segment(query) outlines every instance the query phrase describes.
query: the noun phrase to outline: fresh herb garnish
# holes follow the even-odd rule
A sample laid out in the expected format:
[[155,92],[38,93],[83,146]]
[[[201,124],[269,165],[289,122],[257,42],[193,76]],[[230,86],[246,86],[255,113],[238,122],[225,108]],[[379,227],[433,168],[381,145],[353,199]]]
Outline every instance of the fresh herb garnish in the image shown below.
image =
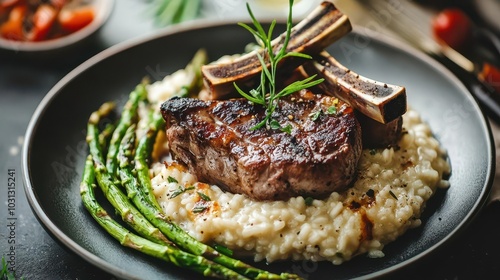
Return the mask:
[[322,114],[322,110],[317,110],[319,111],[316,111],[312,113],[309,114],[309,118],[310,117],[312,121],[316,121],[320,116]]
[[286,133],[291,134],[292,127],[291,124],[286,125],[285,127],[281,127],[281,131],[285,132]]
[[271,120],[269,123],[270,128],[273,129],[280,129],[281,127],[280,123],[276,120]]
[[205,210],[209,208],[205,205],[197,205],[199,206],[195,206],[192,210],[193,213],[201,213],[205,211]]
[[193,186],[185,188],[183,186],[179,186],[175,191],[171,193],[170,198],[171,199],[176,197],[187,191],[195,189],[194,188]]
[[331,106],[327,109],[327,113],[331,115],[332,114],[336,114],[337,112],[337,108],[335,106]]
[[239,25],[245,28],[257,38],[257,42],[264,51],[264,56],[259,53],[257,55],[262,67],[259,86],[255,89],[250,90],[248,94],[245,92],[234,83],[234,85],[239,94],[255,104],[264,106],[266,110],[266,115],[264,119],[250,129],[255,130],[264,126],[275,129],[279,128],[271,117],[278,106],[279,99],[293,93],[316,85],[322,82],[323,79],[314,80],[316,75],[311,76],[303,80],[296,81],[288,85],[284,88],[278,91],[277,76],[277,71],[278,65],[282,59],[289,57],[295,57],[311,59],[310,55],[296,52],[288,52],[287,49],[293,24],[292,19],[292,7],[295,0],[289,0],[289,10],[285,38],[283,44],[279,50],[275,53],[272,44],[272,34],[277,20],[273,20],[267,32],[264,29],[254,16],[249,4],[247,2],[247,9],[253,23],[254,28],[244,23],[239,23]]
[[203,199],[205,201],[211,201],[210,197],[205,194],[201,192],[197,192],[201,199]]
[[282,127],[278,121],[273,119],[272,119],[269,124],[269,126],[271,129],[278,130],[278,129],[286,133],[291,134],[292,127],[291,124],[287,124],[286,126]]
[[168,176],[167,181],[169,183],[178,183],[178,181],[174,178],[170,176]]

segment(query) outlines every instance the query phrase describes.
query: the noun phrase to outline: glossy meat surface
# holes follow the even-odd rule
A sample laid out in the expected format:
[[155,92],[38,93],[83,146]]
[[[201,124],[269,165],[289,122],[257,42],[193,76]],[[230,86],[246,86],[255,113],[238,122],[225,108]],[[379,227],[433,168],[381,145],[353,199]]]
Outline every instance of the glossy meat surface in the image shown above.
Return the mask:
[[258,200],[284,200],[297,195],[320,197],[328,195],[334,191],[340,191],[348,187],[355,177],[357,163],[361,153],[362,147],[360,126],[351,107],[336,98],[304,90],[279,100],[279,107],[273,115],[273,119],[279,122],[282,127],[291,127],[290,134],[279,129],[250,129],[266,116],[262,106],[255,106],[244,99],[234,99],[218,101],[205,101],[187,98],[174,98],[167,101],[162,105],[162,113],[167,125],[167,137],[172,155],[179,161],[187,165],[190,171],[198,176],[199,180],[218,185],[227,191],[244,194]]

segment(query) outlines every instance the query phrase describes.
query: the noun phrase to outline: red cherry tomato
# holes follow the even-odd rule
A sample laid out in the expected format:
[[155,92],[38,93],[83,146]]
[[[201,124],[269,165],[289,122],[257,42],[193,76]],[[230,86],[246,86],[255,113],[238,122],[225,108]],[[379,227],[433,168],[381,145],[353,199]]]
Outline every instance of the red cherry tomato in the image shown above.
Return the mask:
[[23,20],[27,12],[27,7],[23,5],[14,7],[10,12],[9,16],[7,21],[3,23],[0,27],[0,36],[6,39],[18,41],[24,40],[23,24]]
[[33,16],[33,27],[28,37],[29,40],[34,41],[41,41],[47,39],[47,36],[56,20],[57,16],[57,12],[55,8],[51,6],[46,4],[41,4],[36,10]]
[[466,41],[469,39],[472,27],[471,22],[465,13],[459,9],[455,8],[450,8],[444,10],[437,15],[434,19],[432,23],[433,33],[435,37],[439,42],[444,43],[455,49],[462,49],[465,45]]
[[70,33],[78,31],[92,22],[94,18],[94,9],[91,7],[79,7],[72,9],[62,9],[59,15],[59,23],[62,29]]

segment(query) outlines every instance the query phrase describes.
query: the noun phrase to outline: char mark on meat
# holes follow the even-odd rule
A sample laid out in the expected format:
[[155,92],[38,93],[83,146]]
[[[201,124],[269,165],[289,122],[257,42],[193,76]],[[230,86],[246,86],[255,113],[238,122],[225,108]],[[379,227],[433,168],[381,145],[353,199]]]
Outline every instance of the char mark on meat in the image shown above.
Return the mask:
[[362,147],[360,126],[351,107],[337,98],[304,90],[279,100],[279,108],[271,117],[280,123],[281,127],[291,127],[290,133],[275,129],[250,129],[265,118],[265,108],[251,104],[247,99],[239,99],[203,101],[197,99],[181,98],[172,98],[161,105],[162,113],[167,125],[167,137],[172,155],[179,161],[187,165],[190,171],[198,176],[199,180],[218,185],[226,191],[243,194],[258,200],[284,200],[296,196],[324,197],[335,191],[341,191],[347,188],[355,178],[357,165]]

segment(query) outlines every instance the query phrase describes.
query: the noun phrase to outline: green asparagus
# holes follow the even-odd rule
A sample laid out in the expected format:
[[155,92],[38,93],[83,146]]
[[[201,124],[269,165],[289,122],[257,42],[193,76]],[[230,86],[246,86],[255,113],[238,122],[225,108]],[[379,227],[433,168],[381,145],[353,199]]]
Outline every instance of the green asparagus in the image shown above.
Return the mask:
[[[100,134],[98,125],[102,118],[114,109],[114,103],[106,103],[90,116],[87,127],[87,140],[90,152],[86,165],[81,187],[82,201],[96,221],[123,245],[167,261],[179,266],[188,268],[207,276],[230,279],[301,279],[297,275],[285,273],[275,274],[254,267],[232,258],[201,242],[192,237],[164,214],[154,195],[149,174],[149,169],[152,152],[158,134],[164,127],[165,123],[158,109],[148,105],[146,83],[141,83],[130,95],[116,126],[109,125]],[[199,50],[185,69],[190,79],[185,87],[181,88],[177,95],[188,96],[198,91],[202,83],[200,69],[207,59],[205,51]],[[112,219],[95,200],[92,186],[96,182],[108,200],[123,219],[137,234],[131,232]],[[139,102],[144,102],[148,111],[147,124],[145,132],[137,134]],[[125,187],[126,195],[123,191],[119,186]],[[142,135],[138,141],[136,135]]]
[[106,158],[106,167],[110,174],[112,174],[113,180],[116,177],[117,163],[116,157],[118,152],[118,148],[120,144],[122,138],[129,126],[137,121],[137,109],[141,101],[147,99],[146,81],[142,81],[144,82],[136,86],[135,90],[130,93],[129,99],[124,106],[118,123],[112,135],[109,145],[108,152]]
[[164,215],[154,196],[149,175],[149,166],[147,162],[150,155],[159,129],[163,127],[163,121],[152,109],[149,128],[147,132],[140,140],[137,146],[135,157],[135,170],[137,175],[137,179],[133,176],[132,156],[134,139],[128,139],[128,134],[132,138],[134,134],[129,132],[125,136],[120,149],[119,155],[119,174],[123,185],[131,195],[129,195],[136,207],[144,214],[146,218],[172,241],[181,248],[196,255],[204,256],[241,274],[252,279],[298,279],[298,276],[285,273],[278,275],[251,266],[245,263],[222,254],[213,248],[197,240],[188,234],[176,224],[170,221],[168,217]]
[[104,156],[99,141],[99,136],[98,125],[101,118],[109,113],[112,107],[109,103],[105,103],[95,112],[90,115],[87,127],[87,142],[94,162],[96,177],[99,185],[108,200],[119,213],[124,221],[137,231],[142,236],[158,243],[167,243],[169,242],[165,236],[156,228],[132,205],[126,196],[115,183],[111,175],[107,170],[104,164]]
[[108,149],[108,147],[109,141],[116,127],[113,123],[108,123],[104,129],[102,131],[99,136],[99,142],[103,150]]
[[186,253],[169,244],[158,244],[137,235],[129,231],[114,220],[101,206],[97,201],[94,194],[94,184],[96,179],[94,167],[94,160],[90,154],[86,160],[83,177],[80,186],[80,192],[82,199],[84,205],[93,218],[114,238],[119,241],[121,245],[134,249],[146,254],[163,260],[172,263],[177,266],[189,269],[208,277],[213,277],[223,279],[248,279],[222,266],[212,262],[202,257]]
[[137,177],[142,187],[143,192],[146,194],[148,203],[152,205],[157,209],[161,209],[152,191],[152,187],[150,179],[149,170],[149,165],[150,158],[155,141],[159,131],[161,129],[164,127],[165,123],[160,113],[155,111],[156,110],[151,110],[149,117],[148,128],[145,134],[142,136],[137,145],[137,149],[135,152],[135,168],[137,173]]
[[[152,153],[153,147],[159,131],[166,125],[157,107],[156,109],[148,112],[148,125],[145,134],[139,141],[135,155],[135,167],[140,184],[148,199],[148,203],[152,205],[157,209],[161,210],[153,193],[149,173],[149,161]],[[205,49],[200,49],[195,54],[191,60],[186,66],[184,70],[187,72],[188,80],[185,86],[182,87],[176,95],[184,97],[191,95],[194,92],[198,91],[202,84],[201,66],[207,62],[208,58]]]

